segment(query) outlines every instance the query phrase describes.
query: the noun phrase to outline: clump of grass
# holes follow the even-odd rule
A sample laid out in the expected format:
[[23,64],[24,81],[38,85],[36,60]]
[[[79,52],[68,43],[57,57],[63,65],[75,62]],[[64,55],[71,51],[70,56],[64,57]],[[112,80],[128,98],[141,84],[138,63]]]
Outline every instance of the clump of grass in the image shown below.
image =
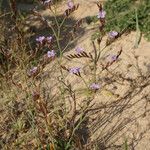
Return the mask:
[[[106,20],[107,22],[105,29],[107,32],[111,30],[116,30],[119,32],[124,31],[122,30],[131,31],[135,31],[136,29],[136,12],[138,17],[139,23],[139,27],[140,31],[144,34],[147,39],[150,40],[150,26],[149,28],[150,21],[149,17],[150,11],[150,2],[149,0],[145,0],[141,1],[141,0],[136,1],[132,0],[109,0],[104,3],[104,9],[106,10],[107,14]],[[98,20],[96,16],[91,16],[93,17],[87,17],[86,20],[88,24],[93,23],[91,22],[96,23]]]
[[149,17],[150,11],[150,2],[149,0],[145,0],[141,1],[141,0],[136,1],[130,0],[109,0],[105,2],[104,7],[107,13],[107,23],[106,30],[108,31],[114,29],[120,31],[124,30],[122,29],[132,30],[136,30],[136,22],[135,11],[137,10],[139,22],[139,27],[142,32],[143,33],[144,33],[148,40],[149,38],[150,40],[150,29],[149,25],[150,21]]

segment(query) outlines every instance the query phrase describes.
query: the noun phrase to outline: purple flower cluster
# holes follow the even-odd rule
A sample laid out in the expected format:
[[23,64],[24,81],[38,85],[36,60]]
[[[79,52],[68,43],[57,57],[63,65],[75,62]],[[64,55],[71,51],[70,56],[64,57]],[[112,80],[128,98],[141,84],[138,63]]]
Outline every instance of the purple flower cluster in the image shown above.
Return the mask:
[[36,38],[36,41],[41,44],[43,44],[44,41],[48,43],[51,43],[52,41],[52,36],[44,37],[46,36],[40,36]]
[[90,89],[95,90],[99,90],[100,89],[100,85],[95,83],[93,83],[90,85]]
[[77,54],[79,54],[83,52],[84,50],[84,49],[80,47],[76,47],[76,49],[75,50]]
[[36,74],[38,70],[38,67],[34,67],[30,69],[28,74],[30,75],[28,76],[32,76]]
[[45,39],[45,36],[40,36],[36,38],[36,41],[40,43],[41,45]]
[[112,38],[116,38],[114,37],[118,36],[118,32],[114,31],[110,31],[108,34],[109,37]]
[[52,42],[52,36],[50,36],[46,38],[47,42],[50,43]]
[[74,4],[72,0],[68,0],[67,5],[69,9],[72,9],[74,6]]
[[70,68],[69,71],[69,73],[75,74],[80,73],[80,68],[78,67],[73,67],[75,68]]
[[49,51],[47,53],[47,57],[50,58],[54,58],[56,54],[54,50]]
[[30,69],[31,74],[32,73],[36,73],[36,72],[38,68],[36,67],[32,67],[34,68]]
[[99,11],[99,12],[97,16],[98,19],[104,19],[106,15],[106,12],[103,10]]

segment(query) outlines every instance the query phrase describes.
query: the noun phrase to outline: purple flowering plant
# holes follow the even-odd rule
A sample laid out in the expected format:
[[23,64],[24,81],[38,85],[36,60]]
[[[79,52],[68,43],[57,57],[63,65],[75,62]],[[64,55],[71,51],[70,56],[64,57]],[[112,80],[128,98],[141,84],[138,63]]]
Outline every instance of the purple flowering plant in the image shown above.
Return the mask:
[[[6,108],[13,103],[10,111],[11,115],[7,117],[4,114],[4,124],[7,125],[10,119],[10,131],[6,128],[5,136],[9,132],[8,138],[2,135],[2,145],[7,148],[12,147],[12,149],[21,149],[22,147],[25,149],[49,149],[54,150],[87,149],[91,150],[101,148],[99,145],[105,148],[113,148],[117,147],[105,136],[97,136],[98,127],[104,124],[104,128],[110,124],[114,127],[113,134],[114,135],[116,129],[120,129],[120,125],[115,128],[109,121],[111,117],[120,115],[120,108],[123,109],[123,105],[127,106],[128,102],[128,98],[133,97],[138,91],[139,87],[144,87],[145,85],[142,79],[146,80],[146,76],[141,76],[144,74],[139,74],[137,80],[131,80],[120,74],[121,70],[115,66],[111,67],[121,55],[122,49],[116,53],[118,47],[116,46],[114,51],[109,45],[117,38],[120,37],[120,33],[112,30],[107,34],[105,28],[107,14],[99,3],[96,15],[98,21],[93,31],[93,23],[90,27],[90,34],[95,31],[97,35],[90,39],[85,46],[85,42],[81,43],[78,37],[82,36],[79,29],[83,27],[85,31],[89,29],[86,24],[85,19],[81,16],[79,20],[69,21],[74,17],[70,17],[70,14],[75,13],[78,9],[79,5],[77,5],[75,0],[70,0],[58,3],[54,0],[43,0],[38,0],[41,1],[40,6],[33,9],[33,13],[36,17],[35,18],[41,22],[42,28],[46,29],[46,36],[43,31],[40,36],[36,36],[33,43],[36,42],[33,46],[22,42],[30,40],[19,39],[22,35],[16,32],[18,36],[19,41],[17,46],[15,45],[12,47],[8,45],[3,51],[11,64],[5,67],[9,69],[9,66],[13,66],[13,72],[9,71],[3,76],[6,83],[7,79],[11,79],[10,83],[8,82],[6,87],[12,84],[8,93],[4,93],[4,97],[9,98],[11,103]],[[114,86],[126,84],[128,82],[128,86],[133,85],[132,88],[136,90],[134,91],[129,90],[129,96],[126,91],[125,97],[121,96],[115,99],[117,92],[122,89],[115,90]],[[103,91],[112,92],[111,99],[105,103],[105,98],[101,100],[101,95]],[[89,132],[89,126],[90,128],[90,134],[84,139],[83,133],[79,131],[85,129]],[[42,8],[47,9],[51,17],[47,17],[41,10]],[[96,130],[96,135],[99,139],[93,139],[89,136],[94,135]],[[7,50],[14,51],[14,55],[8,55]],[[138,89],[134,87],[139,80],[141,82],[137,84]],[[10,132],[14,133],[15,136],[10,137]],[[108,135],[111,134],[110,128],[108,128]],[[107,40],[111,40],[108,46],[107,44]],[[20,48],[19,49],[16,54],[16,47]],[[5,125],[1,132],[5,131]],[[10,45],[13,45],[16,41],[14,43],[11,41]],[[88,38],[86,33],[84,38]],[[122,148],[122,143],[118,147]],[[14,25],[18,26],[18,22]],[[80,45],[84,44],[84,48]],[[23,137],[19,138],[23,133]],[[4,48],[2,44],[1,49]]]
[[[24,78],[27,83],[24,89],[22,91],[26,88],[28,93],[27,100],[28,100],[31,94],[33,98],[33,101],[31,101],[29,107],[31,104],[35,113],[35,121],[38,125],[36,126],[40,139],[40,143],[37,144],[41,145],[41,148],[45,149],[45,145],[54,149],[58,148],[57,140],[56,136],[61,138],[66,142],[61,144],[64,145],[59,149],[69,149],[71,145],[77,141],[74,137],[75,131],[80,127],[80,123],[84,120],[82,113],[84,114],[88,110],[88,106],[85,107],[84,102],[79,109],[78,102],[78,96],[80,100],[80,94],[82,93],[87,105],[93,102],[95,93],[99,90],[103,90],[103,81],[100,79],[104,71],[109,72],[107,64],[102,69],[102,62],[103,52],[107,51],[105,46],[101,46],[101,42],[106,34],[104,29],[105,25],[106,12],[102,9],[98,9],[99,27],[97,33],[98,37],[90,41],[90,45],[94,46],[89,50],[88,48],[84,48],[76,45],[73,52],[72,50],[69,55],[66,51],[71,49],[78,36],[78,28],[85,24],[84,20],[80,19],[78,20],[66,30],[68,26],[66,22],[70,15],[78,9],[79,5],[75,4],[75,2],[71,0],[67,0],[67,10],[63,9],[61,19],[59,17],[60,11],[51,0],[44,0],[42,4],[47,6],[49,5],[51,6],[46,8],[50,10],[50,14],[53,19],[50,20],[39,12],[35,8],[33,12],[37,19],[39,19],[44,27],[46,27],[47,33],[50,31],[50,35],[44,35],[38,36],[34,39],[37,44],[31,50],[29,57],[26,58],[26,55],[21,55],[23,61],[24,57],[25,59],[24,63],[25,63],[28,58],[30,64],[23,64],[22,66],[34,66],[27,71],[28,76],[31,77],[29,81],[28,77]],[[108,33],[109,38],[113,38],[117,37],[119,33],[115,31],[110,31],[112,32]],[[109,55],[109,60],[114,62],[120,54],[115,55]],[[73,62],[78,63],[77,67],[73,67],[74,64],[70,63]],[[51,144],[47,145],[45,141],[47,141]],[[71,104],[71,109],[67,107]],[[81,118],[79,122],[77,118]],[[79,148],[76,142],[77,149]],[[63,15],[65,12],[66,16]],[[50,80],[49,82],[47,78]],[[52,90],[49,92],[48,90]]]
[[57,53],[53,50],[47,52],[47,57],[50,58],[54,58],[56,54]]
[[[52,36],[46,36],[48,37],[42,36],[37,38],[36,41],[40,43],[46,42],[49,43],[56,44],[55,47],[57,47],[59,52],[59,57],[55,60],[60,68],[60,77],[61,85],[61,93],[67,89],[68,93],[69,92],[74,104],[74,112],[71,114],[75,114],[76,109],[75,91],[72,90],[72,85],[71,81],[66,80],[64,71],[66,71],[69,73],[68,76],[71,74],[74,75],[81,80],[82,85],[86,87],[86,88],[89,92],[94,91],[93,94],[103,87],[101,87],[102,83],[100,82],[99,81],[99,77],[103,71],[107,70],[110,65],[112,65],[110,62],[107,66],[105,63],[105,67],[101,67],[102,52],[106,50],[107,44],[103,48],[101,45],[104,36],[106,35],[105,30],[105,24],[106,12],[102,7],[101,5],[97,5],[99,9],[97,17],[99,20],[98,37],[97,37],[91,41],[91,45],[93,46],[93,50],[89,51],[86,51],[83,47],[77,46],[75,47],[75,51],[70,54],[66,57],[65,54],[66,50],[71,48],[70,47],[71,43],[74,39],[74,36],[76,36],[77,29],[81,26],[83,22],[82,19],[77,21],[76,22],[72,27],[72,28],[69,33],[65,33],[67,38],[65,40],[70,37],[69,41],[70,43],[65,44],[62,47],[61,42],[62,39],[61,34],[63,31],[63,26],[70,15],[71,14],[73,13],[78,9],[79,5],[76,5],[73,0],[68,0],[67,3],[67,9],[62,12],[62,14],[66,14],[65,15],[63,19],[58,21],[57,18],[57,14],[54,13],[57,12],[56,7],[51,6],[50,10],[53,15],[54,15],[54,19],[52,24],[49,24],[49,23],[46,19],[39,15],[42,22],[43,22],[51,29],[53,33]],[[89,69],[88,72],[84,71],[84,67],[83,66],[81,70],[80,63],[78,67],[73,67],[69,65],[72,63],[65,63],[64,58],[67,58],[67,60],[72,61],[76,58],[77,60],[81,59],[88,59],[89,63],[87,65]],[[48,58],[53,58],[51,59],[53,62],[57,51],[52,50],[48,50],[46,56]],[[115,38],[117,37],[119,33],[115,31],[111,31],[107,34],[109,38]],[[118,55],[109,55],[109,60],[113,62],[117,59],[120,54]],[[64,93],[63,97],[67,93]],[[51,42],[54,41],[53,43]]]
[[40,43],[41,44],[44,42],[45,38],[45,36],[40,36],[36,38],[36,41]]
[[48,37],[44,36],[40,36],[36,38],[36,42],[41,43],[39,44],[43,44],[47,42],[49,45],[51,43],[53,38],[51,37],[53,36],[46,36]]

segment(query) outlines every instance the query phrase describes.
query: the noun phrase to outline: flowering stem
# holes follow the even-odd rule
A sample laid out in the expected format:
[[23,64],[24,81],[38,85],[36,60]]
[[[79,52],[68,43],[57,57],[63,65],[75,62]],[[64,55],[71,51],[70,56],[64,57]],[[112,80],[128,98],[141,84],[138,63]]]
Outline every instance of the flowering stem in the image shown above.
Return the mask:
[[99,59],[101,54],[105,49],[107,46],[105,46],[101,49],[99,49],[99,52],[97,58],[97,63]]
[[96,84],[96,78],[97,64],[97,51],[94,41],[92,43],[93,45],[95,57],[94,58],[94,81]]

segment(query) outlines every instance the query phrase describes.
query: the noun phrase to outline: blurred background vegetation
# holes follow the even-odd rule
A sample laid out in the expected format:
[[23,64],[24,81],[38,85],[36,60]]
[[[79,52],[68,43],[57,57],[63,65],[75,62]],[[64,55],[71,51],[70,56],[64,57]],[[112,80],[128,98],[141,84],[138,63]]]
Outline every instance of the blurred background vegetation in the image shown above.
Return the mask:
[[[119,32],[125,29],[128,31],[135,30],[136,30],[136,16],[135,12],[137,12],[139,23],[138,21],[140,31],[144,34],[147,39],[150,40],[150,0],[107,0],[104,4],[104,8],[107,13],[107,20],[106,31],[115,30],[116,30]],[[8,10],[9,6],[9,0],[0,0],[1,11]],[[38,0],[17,0],[18,3],[25,3],[32,4],[36,2],[38,2]],[[91,17],[88,17],[87,19],[87,23],[95,22],[97,21],[97,17],[95,16]],[[58,2],[62,0],[60,0],[54,0],[54,2]]]
[[132,30],[136,30],[136,17],[135,13],[137,9],[138,22],[140,30],[141,31],[145,34],[145,35],[150,41],[150,0],[109,0],[105,3],[104,7],[107,13],[107,25],[106,30],[110,30],[115,29],[119,31],[123,30],[124,29]]
[[[136,30],[136,13],[137,11],[138,22],[140,31],[144,34],[147,39],[150,40],[150,0],[107,0],[104,4],[104,8],[107,13],[106,19],[107,19],[106,27],[106,31],[115,30],[119,32],[120,32],[123,30],[129,31]],[[92,16],[94,17],[88,17],[87,19],[87,23],[96,22],[98,20],[96,16]]]

